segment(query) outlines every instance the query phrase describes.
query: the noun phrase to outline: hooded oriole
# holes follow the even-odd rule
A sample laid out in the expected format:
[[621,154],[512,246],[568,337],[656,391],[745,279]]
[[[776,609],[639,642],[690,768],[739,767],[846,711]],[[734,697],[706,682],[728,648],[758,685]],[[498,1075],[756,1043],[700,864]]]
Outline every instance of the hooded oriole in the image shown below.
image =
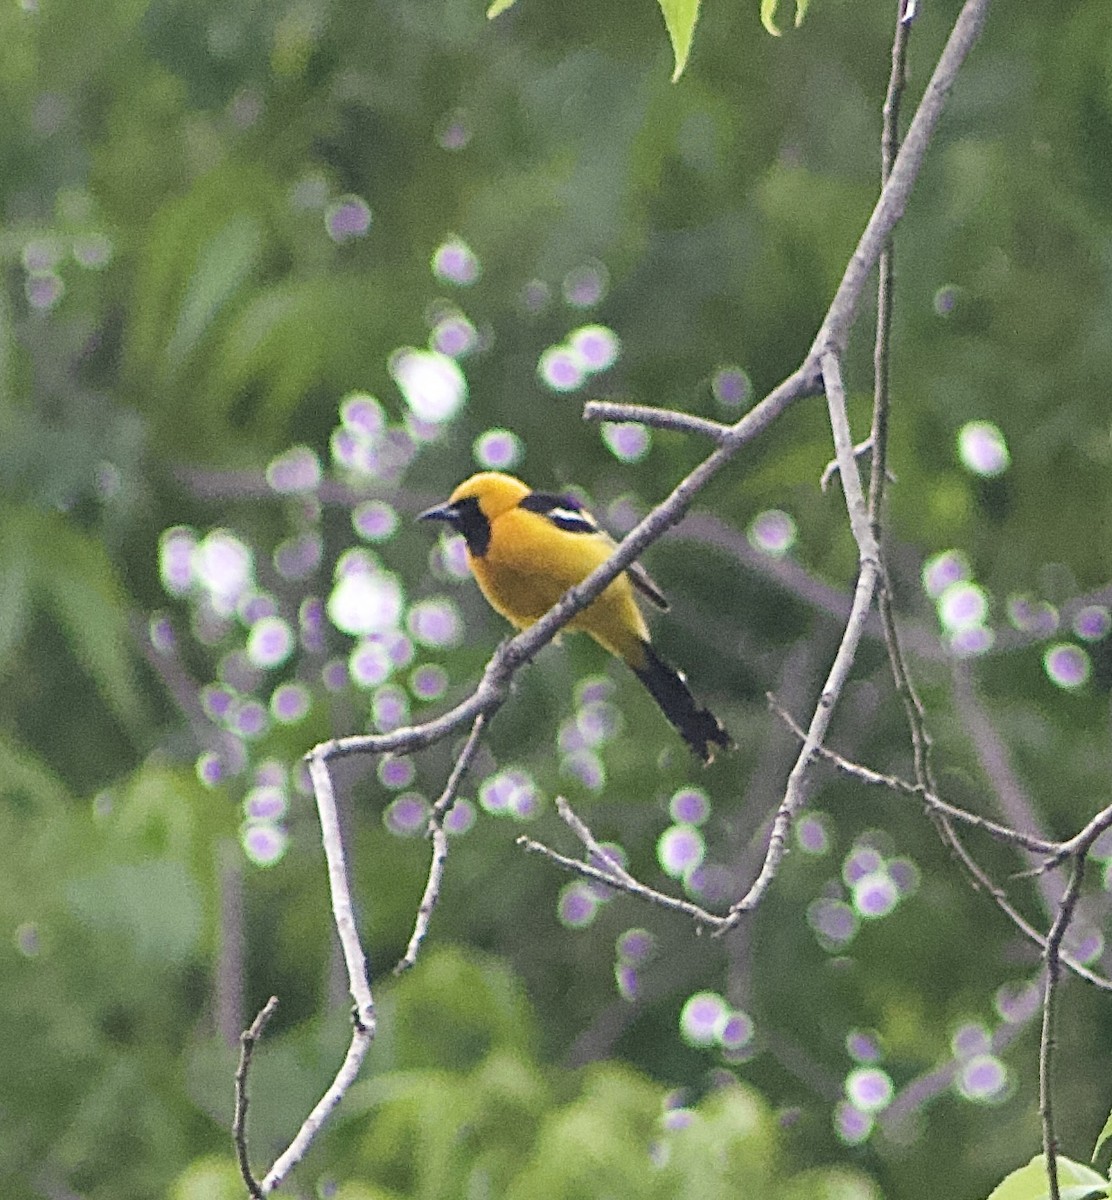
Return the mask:
[[[469,566],[490,605],[519,629],[527,628],[545,614],[569,588],[583,580],[612,554],[616,544],[571,497],[533,491],[515,476],[484,471],[459,484],[446,503],[423,512],[419,518],[444,521],[465,538]],[[669,605],[644,568],[635,562],[567,625],[568,630],[582,630],[611,653],[626,662],[691,749],[709,764],[717,747],[730,748],[732,740],[715,716],[696,702],[682,674],[665,663],[651,646],[647,624],[634,598],[634,587],[661,610]]]

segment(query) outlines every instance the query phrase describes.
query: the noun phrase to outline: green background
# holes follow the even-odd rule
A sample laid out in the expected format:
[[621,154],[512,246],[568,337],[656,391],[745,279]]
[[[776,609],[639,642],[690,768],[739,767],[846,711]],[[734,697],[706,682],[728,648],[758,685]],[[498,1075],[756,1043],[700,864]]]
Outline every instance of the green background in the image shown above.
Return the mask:
[[[659,500],[708,449],[696,439],[658,432],[639,461],[621,462],[580,414],[585,398],[625,399],[734,420],[712,388],[718,370],[743,369],[757,398],[800,363],[877,195],[880,106],[888,74],[892,6],[825,1],[778,41],[761,29],[756,5],[706,4],[686,75],[675,85],[661,13],[650,1],[586,6],[523,0],[493,23],[461,0],[385,3],[27,0],[0,13],[0,1107],[0,1187],[5,1197],[239,1196],[228,1138],[235,1035],[272,992],[282,1000],[253,1076],[252,1151],[261,1165],[286,1143],[340,1061],[348,1030],[312,800],[291,788],[287,852],[268,869],[244,857],[241,803],[260,762],[295,763],[316,740],[369,728],[370,692],[321,686],[319,655],[297,654],[263,684],[300,678],[313,693],[310,714],[248,743],[245,771],[210,789],[197,780],[196,758],[226,736],[197,703],[247,629],[235,621],[215,645],[191,633],[192,603],[163,591],[157,546],[165,528],[230,529],[250,547],[284,615],[329,592],[334,559],[353,543],[352,502],[379,496],[399,512],[397,533],[372,549],[412,600],[451,596],[466,639],[417,656],[448,671],[445,696],[408,702],[416,719],[464,696],[505,629],[473,589],[430,566],[435,533],[409,519],[477,467],[473,441],[492,427],[518,434],[523,477],[547,490],[577,483],[611,525]],[[485,814],[454,846],[442,903],[417,970],[393,980],[423,886],[428,844],[383,827],[391,792],[363,767],[339,775],[382,1029],[361,1082],[296,1177],[291,1196],[486,1196],[980,1196],[1038,1149],[1036,1022],[1003,1022],[993,997],[1038,977],[1037,954],[965,880],[915,804],[819,772],[811,804],[825,816],[826,854],[792,853],[759,914],[733,939],[696,938],[687,921],[615,898],[582,930],[558,920],[563,875],[513,845],[522,831],[576,852],[550,801],[561,791],[647,882],[679,892],[654,855],[676,789],[697,784],[711,799],[707,852],[736,897],[759,864],[761,826],[782,792],[794,744],[764,703],[769,690],[802,719],[811,710],[840,631],[813,584],[848,597],[856,561],[839,494],[817,488],[832,451],[821,400],[798,403],[699,498],[693,518],[646,555],[673,604],[655,638],[732,730],[740,748],[703,774],[628,675],[589,644],[568,638],[522,674],[462,795],[509,766],[527,772],[545,803],[530,823]],[[1067,612],[1108,583],[1112,553],[1112,11],[1105,0],[999,6],[960,79],[899,233],[889,535],[893,580],[948,799],[1056,837],[1071,834],[1108,801],[1110,654],[1095,641],[1086,685],[1056,688],[1042,666],[1048,643],[1077,641],[1066,622],[1050,637],[1009,627],[1007,598],[1026,594]],[[329,468],[316,506],[268,490],[265,467],[292,444],[311,447],[326,465],[340,401],[354,389],[376,394],[400,435],[408,413],[387,366],[396,348],[423,345],[446,303],[467,314],[483,344],[463,361],[468,402],[389,479],[355,481]],[[1083,1160],[1108,1110],[1109,1000],[1074,983],[1064,990],[1057,1082],[1064,1151]],[[836,747],[882,770],[910,773],[909,741],[879,641],[868,635],[831,736]],[[863,836],[885,856],[914,862],[919,888],[843,945],[820,943],[807,918],[815,900],[848,898],[842,867]],[[924,559],[959,548],[987,598],[996,645],[976,660],[952,661],[919,578]],[[853,1030],[873,1030],[906,1118],[851,1146],[836,1132]],[[610,676],[624,731],[600,747],[606,786],[590,790],[562,766],[556,739],[582,677]],[[622,340],[617,364],[563,395],[538,378],[538,356],[577,327],[599,322]],[[992,1104],[918,1084],[955,1064],[955,1030],[997,1036],[1008,1083]],[[756,1034],[740,1061],[683,1039],[678,1014],[703,989],[750,1014]],[[1006,473],[979,479],[958,461],[957,433],[970,420],[994,421],[1011,449]],[[909,107],[922,90],[958,5],[926,3],[911,38]],[[1039,926],[1061,881],[1012,880],[1026,861],[975,840],[976,851]],[[268,569],[275,544],[308,529],[322,535],[321,571],[293,584]],[[856,436],[867,432],[872,348],[866,311],[845,364]],[[634,926],[655,938],[633,1003],[615,989],[615,939]],[[768,508],[790,512],[799,532],[788,560],[751,553],[745,531]],[[482,276],[467,288],[434,277],[431,256],[452,236],[473,248]],[[358,195],[373,215],[365,237],[330,238],[327,205]],[[434,800],[452,760],[447,745],[419,754],[412,789]],[[602,265],[605,295],[585,311],[562,298],[566,279]],[[1095,864],[1078,930],[1099,939],[1108,908]],[[174,623],[177,654],[150,652],[151,613]],[[532,280],[550,289],[540,312],[521,303]],[[697,1107],[687,1129],[664,1119],[676,1102]],[[327,653],[345,657],[352,639],[328,630]]]

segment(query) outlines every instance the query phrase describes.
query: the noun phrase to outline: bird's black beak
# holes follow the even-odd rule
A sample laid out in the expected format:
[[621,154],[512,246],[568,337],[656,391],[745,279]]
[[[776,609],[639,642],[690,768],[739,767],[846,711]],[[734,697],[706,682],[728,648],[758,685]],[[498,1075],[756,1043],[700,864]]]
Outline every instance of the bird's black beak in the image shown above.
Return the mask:
[[445,503],[425,510],[418,515],[417,520],[433,520],[442,521],[454,526],[459,522],[459,512],[455,505]]

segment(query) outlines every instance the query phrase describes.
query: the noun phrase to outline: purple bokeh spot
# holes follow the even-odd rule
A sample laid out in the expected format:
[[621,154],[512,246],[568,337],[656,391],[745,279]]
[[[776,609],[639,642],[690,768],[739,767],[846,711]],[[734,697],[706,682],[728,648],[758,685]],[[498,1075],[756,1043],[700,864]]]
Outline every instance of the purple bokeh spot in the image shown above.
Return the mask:
[[386,501],[372,500],[359,505],[352,511],[352,525],[357,535],[365,540],[372,542],[379,542],[389,539],[397,529],[398,519],[395,511]]
[[706,1046],[715,1042],[728,1017],[728,1007],[721,996],[712,992],[702,992],[691,995],[684,1005],[680,1015],[680,1028],[682,1036],[689,1044]]
[[384,757],[380,762],[378,768],[378,777],[381,783],[386,787],[393,790],[409,786],[415,777],[416,771],[412,761],[408,758],[400,758]]
[[274,865],[284,855],[288,842],[288,836],[281,828],[268,822],[247,824],[242,834],[242,844],[246,857],[257,866],[264,867]]
[[867,1140],[872,1131],[874,1122],[872,1116],[859,1110],[850,1101],[842,1101],[836,1106],[834,1114],[834,1127],[839,1138],[848,1145],[858,1145]]
[[363,237],[368,233],[372,219],[372,214],[369,206],[364,199],[355,195],[347,195],[339,199],[328,207],[325,214],[325,223],[328,234],[333,241],[340,243]]
[[599,757],[590,749],[580,749],[564,755],[561,760],[560,767],[561,773],[577,780],[590,791],[597,792],[605,786],[606,778],[605,768]]
[[637,462],[647,454],[651,446],[651,434],[649,428],[636,423],[612,423],[606,422],[602,424],[601,435],[603,440],[614,456],[621,461],[629,463]]
[[1008,1079],[1007,1067],[997,1058],[987,1052],[972,1057],[964,1063],[957,1080],[958,1090],[965,1099],[976,1102],[990,1103],[1003,1099],[1007,1091]]
[[879,1044],[875,1035],[865,1031],[855,1030],[846,1035],[846,1048],[849,1055],[860,1064],[872,1064],[878,1062],[881,1057]]
[[294,494],[313,491],[321,481],[321,463],[315,452],[307,446],[299,445],[291,448],[272,460],[267,468],[266,474],[267,480],[272,489],[281,494]]
[[314,573],[320,565],[323,554],[323,542],[319,533],[309,532],[283,541],[275,549],[273,556],[274,567],[284,579],[292,582],[304,580]]
[[642,928],[631,928],[622,933],[618,938],[616,944],[616,952],[620,961],[636,965],[642,964],[649,960],[655,951],[655,938],[651,932]]
[[177,641],[172,624],[169,618],[163,614],[155,613],[150,618],[148,630],[150,643],[152,647],[158,654],[163,655],[172,653],[176,647]]
[[465,286],[475,283],[481,275],[481,264],[471,248],[462,240],[454,239],[442,244],[435,253],[431,264],[434,275],[442,282]]
[[847,886],[852,886],[868,875],[872,875],[884,869],[884,861],[880,852],[871,846],[856,844],[847,856],[843,864],[842,877]]
[[522,457],[523,449],[520,439],[510,430],[496,428],[487,431],[479,436],[473,444],[473,455],[477,463],[484,468],[499,469],[507,469],[516,465]]
[[808,922],[823,946],[829,950],[840,949],[850,942],[856,934],[858,926],[858,918],[853,908],[844,901],[821,897],[810,904],[807,911]]
[[1107,607],[1100,605],[1089,605],[1079,610],[1076,614],[1073,621],[1073,628],[1076,636],[1086,641],[1098,641],[1106,637],[1112,628],[1112,618]]
[[1070,690],[1082,687],[1088,682],[1091,672],[1091,661],[1087,652],[1079,646],[1067,643],[1061,643],[1049,647],[1044,654],[1044,667],[1047,675],[1051,681],[1061,688]]
[[213,752],[204,752],[196,759],[195,768],[198,780],[206,787],[215,787],[223,780],[225,773],[223,764],[219,756]]
[[702,834],[695,827],[682,824],[674,824],[663,832],[657,842],[657,859],[664,872],[675,879],[681,877],[700,865],[705,855],[705,844]]
[[618,708],[606,701],[592,701],[582,705],[575,715],[576,726],[585,746],[591,748],[601,745],[617,736],[621,729],[621,717]]
[[423,664],[414,670],[410,677],[410,689],[418,699],[425,701],[433,701],[442,696],[449,686],[449,676],[443,667],[436,664]]
[[626,1002],[632,1002],[636,1000],[640,992],[640,978],[635,966],[625,963],[620,963],[615,966],[615,979],[619,994]]
[[565,300],[572,308],[588,308],[597,305],[605,297],[609,284],[609,273],[601,262],[593,261],[584,264],[567,273],[563,281],[562,289]]
[[201,704],[207,716],[214,721],[221,722],[228,719],[235,703],[235,692],[227,687],[213,684],[203,687],[200,694]]
[[585,377],[583,369],[577,357],[566,345],[549,346],[538,359],[537,371],[540,378],[550,389],[559,392],[573,391],[581,385]]
[[388,684],[378,688],[374,695],[372,707],[374,723],[380,731],[388,732],[405,724],[409,716],[409,706],[405,693],[399,688]]
[[268,715],[266,707],[257,700],[247,700],[240,703],[235,709],[230,721],[231,728],[242,738],[253,739],[258,737],[265,733],[268,726]]
[[865,876],[856,882],[853,889],[853,898],[854,906],[862,917],[869,919],[877,919],[888,915],[895,907],[899,898],[899,892],[886,870],[881,870]]
[[557,906],[557,915],[560,922],[568,928],[582,928],[592,923],[599,909],[599,901],[589,888],[580,882],[576,881],[565,886],[561,891]]
[[751,385],[748,375],[739,367],[725,367],[718,370],[712,378],[712,392],[718,403],[729,408],[739,407],[747,401],[751,394]]
[[411,837],[425,829],[428,820],[429,806],[422,795],[411,792],[398,797],[388,805],[383,815],[384,826],[392,833],[400,837]]
[[447,833],[454,835],[463,835],[473,827],[477,818],[477,814],[474,806],[469,800],[461,798],[456,800],[444,819],[444,828]]
[[829,851],[829,840],[825,820],[819,814],[811,813],[802,816],[797,822],[795,828],[796,839],[800,848],[807,853],[814,855],[823,855]]
[[1037,1013],[1041,1005],[1042,997],[1041,989],[1033,983],[1024,981],[1015,983],[1007,983],[1000,986],[995,995],[994,1001],[996,1010],[1002,1020],[1009,1024],[1017,1025],[1025,1023]]
[[307,688],[297,683],[285,683],[278,686],[271,695],[270,706],[271,715],[281,724],[293,724],[303,719],[308,713],[311,707],[311,694]]
[[938,599],[951,585],[969,579],[970,572],[969,563],[961,551],[945,551],[927,560],[922,569],[922,580],[925,591],[933,599]]
[[710,813],[710,802],[705,792],[696,788],[686,788],[678,791],[671,798],[669,809],[673,821],[694,825],[699,825],[706,821]]

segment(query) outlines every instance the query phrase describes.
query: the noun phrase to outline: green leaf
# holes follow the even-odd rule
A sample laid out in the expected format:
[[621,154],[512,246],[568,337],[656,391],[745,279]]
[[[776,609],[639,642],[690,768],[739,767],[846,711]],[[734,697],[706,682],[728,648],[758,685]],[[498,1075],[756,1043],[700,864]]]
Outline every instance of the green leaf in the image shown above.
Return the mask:
[[493,19],[513,5],[516,0],[494,0],[488,7],[486,15],[488,19]]
[[129,603],[102,543],[74,528],[62,514],[33,512],[28,514],[34,525],[34,580],[46,605],[51,608],[74,653],[126,726],[133,731],[141,727],[144,720],[143,706],[134,675],[127,618]]
[[[988,1200],[1046,1200],[1048,1193],[1048,1184],[1045,1157],[1039,1154],[1023,1167],[1009,1174],[991,1193]],[[1085,1200],[1089,1197],[1108,1196],[1108,1181],[1086,1164],[1081,1164],[1060,1156],[1057,1160],[1058,1177],[1060,1185],[1065,1185],[1061,1191],[1062,1200]]]
[[[780,0],[761,0],[760,13],[760,19],[767,32],[774,36],[781,36],[781,31],[775,22],[775,16]],[[794,22],[794,27],[798,28],[802,24],[809,5],[809,0],[796,0],[796,6]]]
[[263,239],[259,222],[248,214],[240,213],[230,219],[201,249],[178,316],[176,327],[167,347],[167,356],[176,364],[187,358],[217,315],[252,272],[258,259]]
[[1096,1141],[1092,1152],[1091,1159],[1095,1161],[1105,1143],[1112,1135],[1112,1113],[1111,1111]]
[[699,12],[699,0],[659,0],[673,49],[675,64],[672,81],[678,80],[686,65]]

